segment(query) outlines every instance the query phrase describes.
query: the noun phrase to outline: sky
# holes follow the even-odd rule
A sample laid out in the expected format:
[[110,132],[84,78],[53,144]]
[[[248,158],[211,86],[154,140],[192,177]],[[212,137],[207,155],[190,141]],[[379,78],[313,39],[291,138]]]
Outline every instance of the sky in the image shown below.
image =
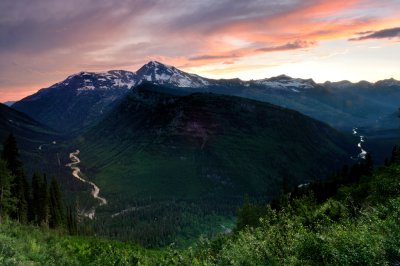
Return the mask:
[[265,78],[282,74],[298,78],[311,78],[318,82],[348,80],[355,82],[362,80],[375,81],[388,78],[400,79],[400,0],[239,0],[74,0],[0,0],[0,101],[17,100],[62,80],[71,74],[83,71],[101,72],[116,69],[135,71],[150,60],[156,60],[166,64],[175,66],[185,71],[212,78],[240,78],[245,80]]

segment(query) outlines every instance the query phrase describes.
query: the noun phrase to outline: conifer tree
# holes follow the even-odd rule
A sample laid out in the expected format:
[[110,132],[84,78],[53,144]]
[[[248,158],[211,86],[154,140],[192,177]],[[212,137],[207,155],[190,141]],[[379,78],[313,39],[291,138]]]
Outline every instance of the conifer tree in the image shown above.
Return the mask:
[[364,170],[363,174],[366,175],[370,175],[372,174],[374,165],[373,166],[373,161],[372,157],[370,153],[367,153],[364,161]]
[[22,165],[21,161],[19,159],[19,152],[17,146],[16,140],[13,134],[10,134],[6,140],[3,145],[3,150],[1,156],[1,158],[7,162],[7,166],[13,175],[17,175],[21,169]]
[[28,198],[30,191],[29,184],[26,179],[23,169],[22,163],[19,159],[19,153],[16,140],[13,134],[10,134],[4,143],[1,158],[6,161],[8,169],[10,170],[14,178],[11,184],[11,197],[16,200],[16,207],[12,213],[11,212],[11,217],[23,223],[27,222],[28,216]]
[[49,192],[49,210],[50,214],[49,219],[49,224],[51,228],[61,227],[64,223],[64,209],[61,198],[61,194],[59,185],[57,180],[54,176],[51,181]]
[[400,158],[400,150],[398,145],[395,145],[392,150],[392,156],[391,154],[390,164],[391,164],[399,160]]
[[41,224],[43,224],[48,225],[49,211],[49,192],[48,188],[47,179],[46,175],[43,175],[43,178],[42,185],[40,193],[41,195],[40,197],[41,201],[41,205],[39,217]]
[[7,167],[7,165],[5,161],[0,159],[0,224],[1,224],[6,216],[8,216],[15,207],[15,199],[12,198],[11,193],[11,185],[13,178],[13,176]]
[[27,196],[29,192],[29,187],[28,183],[24,174],[19,174],[17,175],[16,175],[13,183],[12,192],[13,197],[16,199],[16,206],[15,210],[12,214],[12,217],[22,223],[26,223],[28,220],[28,203]]
[[72,235],[76,235],[78,234],[77,225],[77,213],[76,208],[69,206],[71,207],[67,207],[66,223],[67,225],[68,232]]
[[47,181],[46,176],[35,173],[32,178],[32,199],[33,219],[34,223],[39,225],[48,223],[48,194]]

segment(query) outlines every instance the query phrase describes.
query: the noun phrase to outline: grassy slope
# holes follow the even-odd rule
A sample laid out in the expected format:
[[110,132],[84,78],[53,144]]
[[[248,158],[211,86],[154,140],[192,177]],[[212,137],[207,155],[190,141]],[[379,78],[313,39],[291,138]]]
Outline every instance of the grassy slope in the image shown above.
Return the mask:
[[92,237],[68,236],[60,232],[52,230],[30,226],[25,226],[9,222],[4,224],[0,225],[0,264],[3,265],[135,265],[139,262],[143,265],[155,265],[155,262],[162,253],[162,251],[156,251],[146,250],[134,244],[113,241]]

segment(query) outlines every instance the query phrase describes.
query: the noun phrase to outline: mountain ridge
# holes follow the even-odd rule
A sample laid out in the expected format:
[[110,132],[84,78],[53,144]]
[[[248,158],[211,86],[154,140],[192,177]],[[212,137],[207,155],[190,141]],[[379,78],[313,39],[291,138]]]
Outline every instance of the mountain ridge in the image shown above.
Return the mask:
[[35,119],[51,127],[67,132],[78,131],[95,123],[116,104],[130,91],[144,82],[156,84],[174,86],[179,93],[188,94],[198,92],[209,92],[243,97],[271,103],[295,110],[327,123],[336,128],[349,131],[353,127],[384,127],[388,124],[379,122],[381,118],[396,111],[399,106],[400,96],[400,81],[388,79],[371,83],[362,81],[357,83],[352,83],[348,81],[317,83],[310,79],[291,78],[285,75],[256,80],[245,81],[238,79],[208,79],[195,74],[188,73],[156,61],[150,61],[135,72],[120,70],[111,70],[107,72],[81,72],[72,75],[63,81],[44,89],[13,104],[12,107],[29,115]]

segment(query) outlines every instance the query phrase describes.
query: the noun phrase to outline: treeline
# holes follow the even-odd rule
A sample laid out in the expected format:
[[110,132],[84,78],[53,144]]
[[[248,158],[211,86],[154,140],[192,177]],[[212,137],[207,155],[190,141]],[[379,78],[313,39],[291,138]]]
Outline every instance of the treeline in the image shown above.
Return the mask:
[[[255,227],[259,226],[260,218],[266,215],[269,208],[279,211],[289,204],[303,197],[311,195],[316,202],[316,203],[320,204],[333,197],[337,194],[340,188],[350,185],[359,183],[362,178],[371,176],[373,174],[374,166],[372,156],[368,153],[364,159],[358,161],[351,166],[345,165],[341,169],[334,172],[326,179],[299,186],[291,190],[284,187],[282,196],[267,204],[252,203],[246,196],[243,205],[239,210],[236,228],[237,231],[241,230],[247,226]],[[400,146],[394,146],[390,157],[385,159],[384,167],[388,167],[395,163],[400,163]],[[357,195],[353,195],[353,205],[358,208],[359,202],[362,202],[362,199],[366,197],[367,189],[360,189]]]
[[[138,201],[136,205],[124,213],[116,216],[112,216],[112,212],[105,215],[99,214],[94,220],[87,220],[83,223],[78,224],[80,234],[90,235],[94,234],[122,241],[133,241],[145,247],[152,248],[157,248],[164,247],[172,243],[180,247],[189,245],[201,235],[212,238],[224,230],[221,225],[227,224],[229,226],[233,225],[235,212],[240,203],[239,199],[203,198],[205,199],[193,201],[187,200],[174,200],[154,201],[150,199]],[[211,204],[217,200],[219,200],[219,204]],[[123,207],[113,209],[123,210]]]
[[[158,265],[399,265],[400,259],[400,149],[396,146],[385,165],[372,169],[372,157],[361,160],[351,167],[346,167],[332,174],[325,182],[315,182],[283,194],[280,200],[276,200],[273,204],[255,204],[248,200],[240,211],[238,219],[238,229],[232,235],[223,235],[213,240],[202,239],[198,245],[184,251],[171,249]],[[333,195],[327,196],[335,191]]]
[[51,177],[50,183],[45,174],[34,173],[30,183],[24,171],[23,163],[19,160],[19,153],[16,140],[11,133],[3,145],[0,161],[0,224],[5,219],[11,219],[17,221],[22,224],[31,224],[43,226],[47,226],[51,228],[66,228],[71,233],[76,232],[76,223],[75,212],[70,209],[66,210],[62,200],[62,196],[59,184],[56,177]]

